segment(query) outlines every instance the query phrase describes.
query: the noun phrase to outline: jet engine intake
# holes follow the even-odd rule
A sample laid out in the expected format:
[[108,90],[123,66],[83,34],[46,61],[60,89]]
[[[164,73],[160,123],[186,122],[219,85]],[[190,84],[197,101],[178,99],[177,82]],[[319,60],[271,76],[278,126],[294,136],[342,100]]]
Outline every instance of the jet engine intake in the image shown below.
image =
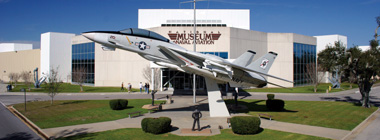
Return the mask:
[[115,48],[104,46],[102,44],[101,48],[102,46],[103,51],[115,51]]

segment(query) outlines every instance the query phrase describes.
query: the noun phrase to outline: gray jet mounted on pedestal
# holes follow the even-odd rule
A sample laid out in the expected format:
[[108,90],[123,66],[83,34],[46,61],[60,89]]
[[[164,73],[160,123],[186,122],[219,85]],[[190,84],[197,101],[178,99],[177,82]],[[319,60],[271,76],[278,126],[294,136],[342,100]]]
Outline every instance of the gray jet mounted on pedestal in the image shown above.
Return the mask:
[[253,51],[248,50],[232,62],[226,60],[217,56],[208,54],[204,54],[188,50],[172,42],[168,39],[154,32],[142,29],[129,28],[121,31],[97,31],[85,32],[82,35],[91,40],[102,45],[103,50],[108,51],[113,51],[116,49],[120,49],[137,53],[144,58],[158,65],[172,69],[192,74],[196,74],[205,77],[209,97],[210,111],[210,116],[227,116],[226,113],[219,115],[212,112],[227,112],[226,111],[225,104],[217,96],[214,102],[222,103],[225,109],[220,110],[220,107],[214,111],[210,101],[210,92],[217,90],[217,83],[229,83],[231,87],[265,87],[268,83],[270,84],[282,87],[283,86],[268,82],[264,76],[266,76],[293,83],[291,81],[267,74],[277,55],[276,53],[270,52],[253,62],[251,61],[256,53]]

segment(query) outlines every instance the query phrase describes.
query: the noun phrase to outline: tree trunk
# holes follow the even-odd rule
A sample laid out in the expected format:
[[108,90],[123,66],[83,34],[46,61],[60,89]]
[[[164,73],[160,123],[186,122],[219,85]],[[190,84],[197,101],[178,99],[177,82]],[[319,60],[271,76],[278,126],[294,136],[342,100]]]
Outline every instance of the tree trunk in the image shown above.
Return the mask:
[[151,94],[152,98],[152,106],[154,106],[154,94],[156,94],[152,92]]
[[362,107],[368,108],[370,107],[369,100],[369,94],[371,90],[371,88],[373,84],[366,80],[358,84],[359,86],[360,92],[362,96]]
[[369,92],[365,92],[364,95],[364,97],[362,97],[363,99],[362,107],[369,108],[370,107],[369,100]]
[[350,89],[352,89],[352,83],[350,83]]
[[53,105],[53,98],[55,97],[51,97],[51,105]]
[[315,85],[314,88],[314,93],[318,92],[317,91],[317,85]]
[[80,92],[83,92],[83,88],[81,84],[80,87]]

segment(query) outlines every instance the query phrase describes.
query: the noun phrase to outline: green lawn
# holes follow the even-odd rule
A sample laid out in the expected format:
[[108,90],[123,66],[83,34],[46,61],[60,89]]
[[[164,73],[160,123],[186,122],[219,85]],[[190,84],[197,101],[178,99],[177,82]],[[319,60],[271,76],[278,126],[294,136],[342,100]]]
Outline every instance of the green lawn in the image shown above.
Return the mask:
[[264,129],[261,133],[253,135],[238,135],[233,133],[231,129],[227,129],[221,130],[221,134],[213,136],[179,136],[168,133],[156,135],[148,133],[143,132],[140,128],[128,128],[126,129],[121,129],[102,132],[85,134],[64,138],[60,138],[60,140],[80,139],[83,140],[105,140],[103,139],[118,140],[130,139],[137,140],[150,140],[154,139],[161,140],[179,140],[177,139],[186,140],[228,140],[232,139],[237,140],[262,139],[269,140],[278,140],[282,139],[301,140],[328,140],[325,138],[323,138],[305,135],[285,132],[272,130],[268,129]]
[[[244,91],[249,92],[265,92],[282,93],[314,93],[314,87],[312,86],[300,86],[302,87],[284,88],[260,88],[248,89],[244,89]],[[350,89],[350,84],[348,83],[342,83],[341,85],[341,89],[333,89],[330,91],[328,92],[337,92],[346,90]],[[318,87],[317,93],[326,93],[326,89],[328,89],[331,84],[327,83],[329,84],[320,84]],[[358,88],[357,84],[352,84],[352,88]]]
[[[84,93],[102,92],[122,92],[121,89],[121,87],[99,87],[87,86],[83,86]],[[62,86],[62,93],[79,93],[80,91],[80,86],[78,85],[73,85],[69,83],[63,83]],[[22,88],[24,88],[28,89],[28,87],[22,83],[17,83],[20,84],[16,86],[12,91],[13,92],[20,92],[21,87]],[[45,84],[43,84],[42,83],[41,88],[37,89],[31,88],[31,91],[27,91],[30,92],[47,92],[47,90],[45,90]],[[132,89],[132,92],[139,92],[139,89]],[[124,92],[128,92],[127,88],[126,90],[125,88]]]
[[[242,110],[239,112],[244,112],[250,115],[256,116],[260,113],[270,114],[274,117],[271,118],[278,121],[309,125],[341,129],[348,130],[352,130],[364,120],[377,109],[376,107],[368,108],[364,108],[360,106],[355,105],[351,103],[343,102],[316,101],[285,101],[285,111],[279,112],[274,112],[267,110],[266,105],[265,107],[266,101],[264,100],[250,100],[239,100],[239,105],[245,105],[249,108],[246,110]],[[234,104],[234,100],[226,100],[227,104]]]
[[[51,101],[27,102],[27,112],[24,112],[24,104],[18,104],[14,106],[14,107],[32,121],[38,126],[43,129],[45,128],[49,128],[65,126],[81,124],[93,123],[98,122],[108,121],[120,119],[128,117],[126,113],[130,112],[141,111],[144,113],[148,113],[148,110],[140,108],[144,105],[152,103],[150,99],[130,99],[128,103],[128,108],[123,110],[114,110],[110,109],[109,104],[109,100],[92,100],[70,101],[54,101],[54,103],[51,107],[50,102]],[[162,101],[155,101],[155,105],[164,102]]]

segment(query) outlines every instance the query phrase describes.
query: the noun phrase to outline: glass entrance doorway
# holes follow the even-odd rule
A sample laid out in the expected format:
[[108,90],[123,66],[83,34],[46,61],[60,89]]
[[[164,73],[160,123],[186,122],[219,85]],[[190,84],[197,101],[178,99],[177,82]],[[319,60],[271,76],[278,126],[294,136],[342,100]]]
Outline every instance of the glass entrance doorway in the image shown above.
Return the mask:
[[[189,74],[182,72],[176,71],[165,68],[163,69],[162,70],[162,85],[164,89],[184,90],[187,90],[192,91],[193,85],[193,74]],[[197,75],[196,80],[196,89],[199,90],[205,90],[206,88],[204,77],[200,76]]]

